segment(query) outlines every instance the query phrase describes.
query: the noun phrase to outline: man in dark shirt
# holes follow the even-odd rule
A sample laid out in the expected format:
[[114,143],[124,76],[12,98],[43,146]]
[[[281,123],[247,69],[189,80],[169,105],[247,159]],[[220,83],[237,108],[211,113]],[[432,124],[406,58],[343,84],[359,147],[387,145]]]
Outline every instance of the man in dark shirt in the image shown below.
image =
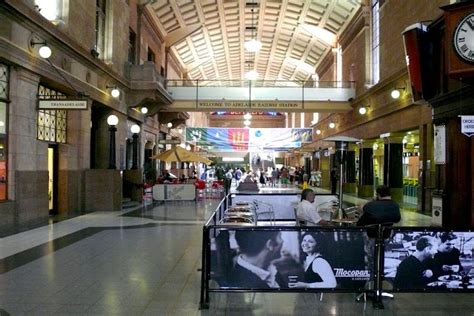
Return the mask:
[[240,254],[237,259],[226,284],[230,287],[250,289],[258,289],[279,288],[285,284],[283,279],[273,264],[274,260],[280,257],[280,252],[283,242],[281,238],[281,233],[277,231],[256,231],[238,230],[235,234],[235,238],[239,247]]
[[390,193],[390,189],[386,186],[379,186],[376,190],[377,195],[375,200],[369,202],[363,206],[363,214],[358,221],[357,226],[365,226],[374,224],[389,223],[398,223],[401,218],[399,205],[391,199]]
[[440,237],[441,243],[438,248],[438,253],[435,254],[433,261],[433,271],[436,277],[443,275],[449,275],[447,274],[457,273],[463,269],[460,262],[460,251],[454,247],[454,240],[458,237],[451,233],[442,233]]
[[424,236],[419,238],[416,244],[416,251],[411,255],[402,261],[398,267],[394,282],[394,289],[421,289],[425,288],[427,284],[433,280],[433,271],[426,266],[426,261],[434,256],[437,251],[437,241],[435,238],[428,236]]

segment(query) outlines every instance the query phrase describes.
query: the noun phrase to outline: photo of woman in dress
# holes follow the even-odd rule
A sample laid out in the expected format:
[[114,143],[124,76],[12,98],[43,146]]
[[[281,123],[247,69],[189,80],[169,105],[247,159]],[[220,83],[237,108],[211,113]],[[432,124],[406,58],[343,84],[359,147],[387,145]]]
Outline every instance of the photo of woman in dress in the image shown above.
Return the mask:
[[320,246],[325,244],[321,239],[322,235],[312,232],[310,232],[303,234],[300,246],[305,258],[303,263],[304,269],[304,279],[300,282],[297,277],[289,276],[289,282],[288,286],[291,288],[335,288],[337,284],[333,270],[330,264],[322,257]]

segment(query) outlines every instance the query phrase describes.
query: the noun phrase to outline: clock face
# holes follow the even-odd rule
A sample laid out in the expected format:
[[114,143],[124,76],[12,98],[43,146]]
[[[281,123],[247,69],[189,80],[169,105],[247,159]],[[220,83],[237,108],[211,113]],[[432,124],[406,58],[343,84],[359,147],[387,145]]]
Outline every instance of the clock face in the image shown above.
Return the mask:
[[474,62],[474,13],[471,13],[464,18],[463,18],[456,28],[454,34],[453,43],[456,51],[459,56],[466,61],[470,62]]

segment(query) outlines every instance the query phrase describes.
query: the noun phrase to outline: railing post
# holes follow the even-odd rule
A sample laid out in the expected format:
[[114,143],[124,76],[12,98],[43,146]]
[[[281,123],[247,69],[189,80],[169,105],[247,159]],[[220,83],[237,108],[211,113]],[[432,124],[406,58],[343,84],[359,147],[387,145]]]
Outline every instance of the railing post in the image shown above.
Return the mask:
[[382,276],[384,272],[383,269],[383,252],[384,246],[383,231],[383,227],[380,223],[377,227],[377,233],[375,243],[375,252],[374,269],[375,277],[374,288],[373,307],[376,309],[385,309],[382,301]]
[[208,283],[209,285],[208,278],[208,263],[207,261],[208,257],[207,255],[208,251],[207,246],[208,248],[209,241],[208,243],[209,235],[208,229],[205,225],[203,228],[202,243],[202,254],[201,277],[201,285],[200,302],[199,309],[209,309],[209,300]]
[[199,79],[197,79],[196,82],[196,108],[198,108],[199,100],[198,102],[199,98]]

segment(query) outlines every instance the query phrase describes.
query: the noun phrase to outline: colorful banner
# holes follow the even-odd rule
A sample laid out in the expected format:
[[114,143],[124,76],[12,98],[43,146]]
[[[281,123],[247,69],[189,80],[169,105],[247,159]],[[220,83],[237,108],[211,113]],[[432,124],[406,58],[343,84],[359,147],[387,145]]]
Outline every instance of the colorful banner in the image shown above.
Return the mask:
[[205,149],[217,151],[259,151],[268,149],[271,150],[284,150],[292,148],[299,148],[304,143],[312,142],[312,129],[310,128],[255,128],[186,128],[186,141],[195,143],[196,145],[201,146]]

